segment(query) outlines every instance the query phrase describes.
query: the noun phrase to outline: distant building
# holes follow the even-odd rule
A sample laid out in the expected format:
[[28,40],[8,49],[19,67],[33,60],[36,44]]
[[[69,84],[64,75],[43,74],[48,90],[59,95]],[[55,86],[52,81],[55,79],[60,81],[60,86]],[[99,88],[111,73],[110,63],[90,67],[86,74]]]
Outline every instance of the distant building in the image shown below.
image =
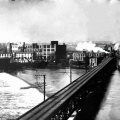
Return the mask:
[[22,42],[18,43],[7,43],[7,52],[14,52],[12,53],[17,52],[19,51],[20,52],[24,52],[25,46],[25,42]]
[[7,43],[7,52],[12,52],[12,43]]
[[61,61],[66,58],[66,46],[65,44],[61,45],[58,45],[58,41],[51,41],[51,43],[49,44],[33,43],[29,44],[31,43],[8,43],[7,46],[7,52],[11,52],[12,53],[12,57],[17,61],[19,61],[19,59],[27,58],[31,60],[28,56],[31,54],[33,55],[29,57],[33,57],[32,59],[33,61],[37,60],[42,61],[48,61],[46,62],[55,61],[53,62],[57,63]]
[[[104,53],[100,53],[98,52],[96,53],[92,52],[78,51],[72,51],[74,52],[70,54],[71,55],[72,54],[72,59],[71,56],[69,60],[72,61],[74,62],[72,63],[78,63],[80,65],[81,64],[85,64],[87,62],[88,65],[91,66],[97,66],[98,63],[100,63],[102,56],[103,58]],[[70,52],[68,52],[67,55],[69,55],[68,53]]]
[[12,54],[10,53],[2,53],[1,51],[0,56],[0,58],[11,58],[12,56]]
[[14,62],[26,63],[25,62],[27,63],[30,62],[33,62],[33,53],[31,52],[17,52],[13,54],[13,58]]
[[63,42],[63,45],[58,45],[58,41],[51,41],[51,45],[56,46],[55,57],[56,64],[65,62],[66,58],[66,46]]

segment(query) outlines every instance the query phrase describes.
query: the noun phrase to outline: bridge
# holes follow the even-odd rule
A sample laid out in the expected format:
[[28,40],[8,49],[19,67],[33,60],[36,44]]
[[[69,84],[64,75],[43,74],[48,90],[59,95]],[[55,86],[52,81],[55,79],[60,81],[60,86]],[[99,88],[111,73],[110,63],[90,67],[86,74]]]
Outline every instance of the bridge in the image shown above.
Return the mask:
[[84,101],[86,100],[89,95],[96,93],[99,89],[103,87],[106,82],[108,81],[109,77],[116,68],[116,58],[114,57],[108,57],[101,63],[97,66],[87,72],[86,73],[59,91],[52,96],[47,99],[43,102],[39,104],[24,114],[20,116],[17,120],[67,120],[73,113],[75,110],[78,114],[81,110],[82,111]]

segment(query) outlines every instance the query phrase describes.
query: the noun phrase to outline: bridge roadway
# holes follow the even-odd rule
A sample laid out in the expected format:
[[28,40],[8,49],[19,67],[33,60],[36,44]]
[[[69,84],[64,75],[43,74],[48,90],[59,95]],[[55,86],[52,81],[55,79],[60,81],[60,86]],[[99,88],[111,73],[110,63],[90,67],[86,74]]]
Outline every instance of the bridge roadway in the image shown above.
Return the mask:
[[109,73],[110,75],[115,68],[116,64],[116,59],[111,57],[109,57],[101,63],[96,67],[95,67],[74,81],[73,82],[62,89],[49,98],[43,102],[39,104],[32,109],[27,112],[18,118],[17,120],[66,120],[71,116],[74,111],[80,111],[81,109],[82,104],[89,94],[96,91],[99,85],[97,87],[97,84],[101,83],[101,81],[106,79]]

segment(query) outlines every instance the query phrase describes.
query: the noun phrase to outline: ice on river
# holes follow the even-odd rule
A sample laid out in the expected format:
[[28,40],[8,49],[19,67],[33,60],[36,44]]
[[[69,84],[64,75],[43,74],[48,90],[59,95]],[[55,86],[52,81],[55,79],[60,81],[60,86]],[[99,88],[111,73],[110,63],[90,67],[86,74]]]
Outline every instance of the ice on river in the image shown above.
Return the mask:
[[6,73],[0,73],[0,119],[6,120],[7,118],[11,119],[19,116],[26,112],[38,104],[42,102],[44,97],[43,98],[43,94],[39,92],[36,88],[22,89],[20,89],[26,87],[31,86],[24,81],[16,77]]

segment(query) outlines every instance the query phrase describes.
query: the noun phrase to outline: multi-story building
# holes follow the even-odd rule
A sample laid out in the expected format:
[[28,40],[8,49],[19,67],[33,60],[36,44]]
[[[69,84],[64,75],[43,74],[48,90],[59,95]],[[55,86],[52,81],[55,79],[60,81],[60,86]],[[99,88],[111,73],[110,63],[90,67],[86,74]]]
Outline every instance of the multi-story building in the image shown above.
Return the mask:
[[55,56],[55,60],[56,64],[61,63],[65,63],[66,61],[66,46],[64,42],[63,45],[58,45],[58,41],[53,41],[50,43],[56,47]]
[[[26,58],[33,61],[37,60],[42,61],[48,61],[46,62],[55,61],[57,64],[61,59],[65,59],[66,57],[66,46],[65,44],[61,45],[58,45],[58,41],[51,41],[51,43],[49,44],[33,43],[29,44],[31,43],[9,43],[7,46],[7,50],[10,51],[11,51],[12,55],[13,58],[17,60],[15,61],[20,61],[17,59],[21,59]],[[30,56],[30,57],[27,56],[31,55]]]
[[72,61],[76,62],[74,61],[81,63],[81,64],[87,62],[88,65],[89,63],[89,66],[97,66],[98,64],[99,62],[100,64],[100,60],[101,62],[103,55],[104,57],[104,53],[96,52],[98,53],[90,52],[80,51],[77,51],[73,52],[73,57]]
[[19,51],[20,52],[24,52],[25,46],[25,42],[21,42],[19,43],[8,43],[7,46],[7,52],[11,52],[14,53]]
[[14,62],[18,62],[23,63],[28,62],[26,63],[31,62],[33,62],[33,53],[31,52],[17,52],[13,54],[13,58]]
[[56,47],[56,45],[51,43],[52,44],[41,45],[41,53],[42,57],[45,57],[43,58],[47,61],[51,61],[49,60],[55,59]]
[[75,51],[77,52],[73,52],[73,61],[84,61],[85,57],[86,57],[86,55],[90,58],[94,58],[92,57],[96,58],[100,57],[104,55],[104,53],[98,53],[100,52],[95,53],[91,52],[86,53],[83,51]]

